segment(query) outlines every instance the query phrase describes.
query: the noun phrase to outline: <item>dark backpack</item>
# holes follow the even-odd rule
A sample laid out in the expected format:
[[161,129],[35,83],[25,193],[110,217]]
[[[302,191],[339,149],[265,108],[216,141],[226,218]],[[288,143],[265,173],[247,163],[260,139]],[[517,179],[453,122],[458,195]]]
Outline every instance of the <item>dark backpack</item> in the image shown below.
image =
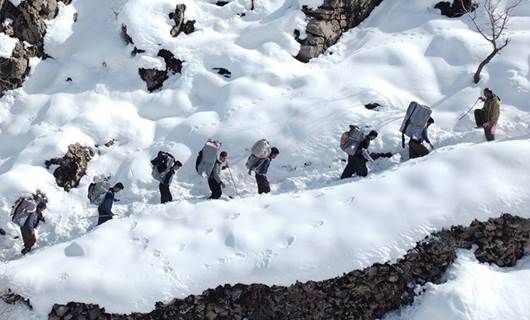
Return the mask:
[[151,163],[153,167],[152,175],[155,180],[161,181],[164,179],[166,172],[167,174],[167,169],[171,167],[175,163],[175,159],[174,156],[166,152],[161,151],[160,150],[155,158],[151,160]]

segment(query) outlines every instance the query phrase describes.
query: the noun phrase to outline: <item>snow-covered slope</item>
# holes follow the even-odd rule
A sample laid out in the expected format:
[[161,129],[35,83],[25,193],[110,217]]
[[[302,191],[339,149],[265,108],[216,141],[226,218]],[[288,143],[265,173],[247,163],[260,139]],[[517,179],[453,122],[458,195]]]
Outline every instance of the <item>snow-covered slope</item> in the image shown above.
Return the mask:
[[[377,262],[397,258],[430,231],[507,212],[529,217],[530,109],[528,98],[530,90],[530,4],[526,0],[517,10],[511,24],[512,42],[487,68],[479,87],[471,85],[471,76],[479,60],[488,53],[488,46],[465,19],[447,19],[433,9],[434,0],[385,0],[360,27],[349,32],[322,57],[304,65],[293,58],[299,48],[292,35],[294,28],[305,29],[301,5],[315,1],[257,1],[257,11],[249,12],[247,1],[237,0],[221,8],[204,1],[181,1],[187,5],[187,18],[197,20],[195,33],[171,38],[168,13],[174,10],[174,0],[74,0],[71,6],[63,6],[57,19],[49,24],[45,51],[55,58],[35,63],[26,85],[0,99],[0,225],[13,235],[18,231],[8,220],[9,208],[18,195],[41,187],[50,197],[46,224],[40,227],[37,253],[0,265],[0,289],[10,287],[30,298],[38,314],[45,315],[53,303],[74,300],[99,303],[114,312],[149,311],[155,301],[197,292],[227,282],[291,283],[297,280],[322,279]],[[337,145],[338,136],[351,123],[365,124],[381,132],[373,150],[403,153],[376,163],[369,178],[338,181],[344,157]],[[208,137],[220,138],[231,157],[232,169],[241,198],[229,201],[204,201],[208,185],[193,171],[194,156]],[[62,155],[70,143],[92,144],[116,137],[119,142],[90,162],[87,175],[78,189],[66,193],[56,185],[52,174],[42,166],[45,159]],[[406,152],[401,149],[398,126],[411,99],[432,105],[436,122],[431,135],[437,150],[430,157],[403,163]],[[87,206],[86,189],[93,175],[111,174],[127,186],[115,211],[123,216],[94,230],[96,210]],[[485,144],[482,131],[473,129],[472,118],[456,119],[469,108],[486,85],[501,96],[503,104],[497,138],[507,141]],[[271,167],[272,196],[255,196],[254,180],[245,173],[244,165],[250,144],[266,136],[282,151]],[[172,187],[177,202],[158,206],[158,188],[150,176],[149,159],[160,149],[168,150],[185,164]],[[161,91],[149,94],[138,75],[138,67],[164,67],[164,62],[155,55],[163,47],[185,62],[182,75],[170,76]],[[0,238],[0,257],[5,260],[17,258],[22,245],[11,237]],[[137,47],[147,51],[134,57],[119,35],[124,23]],[[367,111],[362,105],[373,101],[383,104],[382,112]],[[231,79],[222,78],[211,68],[222,67],[232,71]],[[418,303],[427,303],[444,295],[434,292]],[[453,318],[465,319],[473,309],[465,309]]]

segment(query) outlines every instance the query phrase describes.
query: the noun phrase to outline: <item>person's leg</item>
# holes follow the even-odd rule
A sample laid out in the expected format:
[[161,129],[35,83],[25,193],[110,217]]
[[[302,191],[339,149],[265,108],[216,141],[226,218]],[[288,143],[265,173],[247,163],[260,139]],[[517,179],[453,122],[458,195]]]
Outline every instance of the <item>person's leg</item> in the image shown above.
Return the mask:
[[488,128],[484,128],[484,130],[485,136],[487,141],[494,141],[495,139],[495,137],[491,127],[486,127]]
[[99,216],[97,225],[99,226],[100,225],[112,219],[112,213],[109,213],[104,211],[99,208],[98,207],[98,212]]
[[23,255],[29,252],[33,246],[36,242],[36,239],[33,232],[31,228],[25,226],[20,228],[21,233],[24,244],[24,249],[23,247],[22,253]]
[[354,158],[354,170],[357,176],[364,177],[366,177],[368,173],[368,170],[366,164],[366,160],[360,156]]
[[262,175],[256,175],[256,179],[258,188],[258,194],[267,193],[271,192],[270,191],[270,186],[267,177]]
[[474,112],[475,122],[477,127],[482,127],[485,122],[486,122],[485,117],[484,111],[480,109],[476,109]]
[[341,179],[349,178],[352,177],[355,171],[354,168],[354,163],[353,156],[349,155],[348,158],[347,166],[345,168],[341,176]]
[[429,150],[422,144],[416,141],[412,140],[409,143],[409,158],[411,159],[426,156],[429,152]]
[[164,184],[160,183],[159,186],[159,188],[161,196],[161,202],[162,204],[165,203],[172,201],[172,196],[169,189],[169,185]]
[[222,193],[221,187],[219,183],[212,177],[211,176],[208,180],[208,184],[211,191],[211,197],[210,195],[209,199],[218,199],[221,197]]

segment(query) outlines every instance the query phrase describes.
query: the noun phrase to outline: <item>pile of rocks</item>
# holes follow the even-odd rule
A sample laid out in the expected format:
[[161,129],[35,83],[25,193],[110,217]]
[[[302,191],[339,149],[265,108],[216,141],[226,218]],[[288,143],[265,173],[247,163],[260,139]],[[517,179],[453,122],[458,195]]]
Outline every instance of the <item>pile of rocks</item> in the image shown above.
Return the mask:
[[501,267],[511,267],[515,265],[518,260],[522,258],[527,247],[530,231],[530,221],[506,214],[498,219],[490,219],[486,222],[482,222],[475,220],[462,234],[463,240],[467,245],[474,244],[478,246],[474,256],[481,262],[493,263]]
[[27,0],[23,1],[16,7],[10,0],[0,0],[0,31],[11,37],[18,39],[18,42],[10,58],[0,57],[0,98],[7,90],[11,90],[21,86],[29,72],[29,58],[34,57],[47,58],[44,49],[44,39],[46,32],[46,25],[45,20],[49,20],[55,18],[58,12],[58,1],[70,4],[71,0]]
[[440,10],[442,15],[452,18],[460,17],[467,13],[467,12],[471,12],[475,10],[479,5],[471,0],[453,0],[453,2],[446,1],[438,2],[435,6],[435,8]]
[[141,79],[145,81],[149,92],[152,92],[161,88],[163,84],[169,77],[170,73],[174,75],[182,72],[182,61],[174,57],[173,53],[165,49],[161,49],[156,56],[163,58],[165,62],[166,68],[165,70],[161,70],[153,68],[140,68],[139,72]]
[[59,165],[54,171],[53,174],[56,180],[57,185],[61,187],[66,191],[67,191],[78,186],[81,179],[86,173],[88,163],[95,154],[95,150],[93,148],[80,145],[79,143],[74,143],[76,144],[69,145],[67,153],[62,158],[55,158],[45,161],[45,164],[48,169],[52,165]]
[[528,242],[530,219],[525,219],[505,214],[499,218],[483,222],[475,221],[468,227],[456,227],[433,234],[420,242],[403,257],[394,263],[376,264],[362,270],[356,270],[329,280],[298,283],[288,287],[282,286],[268,286],[260,284],[244,285],[226,285],[207,290],[200,295],[174,300],[168,304],[157,303],[153,312],[146,314],[116,315],[106,313],[98,305],[88,305],[77,303],[70,303],[66,306],[56,305],[48,317],[53,320],[72,319],[97,319],[134,320],[175,319],[189,320],[197,319],[377,319],[403,305],[412,303],[419,288],[426,283],[441,283],[444,274],[456,258],[456,249],[461,248],[470,248],[474,245],[479,246],[475,253],[480,261],[496,263],[500,266],[510,266],[523,256],[525,246]]
[[173,37],[177,37],[180,33],[189,34],[195,31],[195,20],[189,20],[185,21],[185,14],[186,8],[185,4],[177,4],[175,11],[169,14],[169,18],[175,22],[175,26],[171,29],[170,33]]
[[326,49],[335,44],[343,33],[356,26],[366,19],[376,6],[380,4],[383,0],[324,0],[324,3],[316,9],[312,9],[304,6],[303,11],[309,19],[306,29],[307,38],[303,39],[297,38],[301,45],[301,48],[296,58],[303,62],[307,62],[311,59],[316,57],[325,51]]

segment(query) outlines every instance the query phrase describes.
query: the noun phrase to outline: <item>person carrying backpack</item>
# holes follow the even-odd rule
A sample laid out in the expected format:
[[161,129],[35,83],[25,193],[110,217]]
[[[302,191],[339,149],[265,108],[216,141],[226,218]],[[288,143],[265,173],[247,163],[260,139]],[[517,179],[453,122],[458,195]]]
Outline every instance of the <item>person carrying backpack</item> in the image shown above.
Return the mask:
[[271,151],[269,156],[267,158],[260,162],[258,166],[253,170],[256,172],[255,176],[257,184],[258,190],[258,194],[267,193],[271,191],[269,182],[267,176],[268,170],[270,166],[271,161],[276,158],[279,154],[279,149],[275,147],[271,147]]
[[170,185],[173,178],[176,170],[181,169],[182,165],[180,161],[176,161],[173,165],[169,167],[167,171],[163,175],[159,185],[159,189],[161,196],[161,203],[163,204],[169,202],[173,200],[172,195],[170,191]]
[[98,212],[99,216],[97,225],[100,225],[112,219],[113,215],[112,211],[113,203],[120,200],[115,198],[115,194],[123,190],[125,188],[121,182],[117,182],[113,187],[109,189],[105,195],[104,199],[98,207]]
[[35,231],[41,221],[45,222],[43,213],[46,208],[47,202],[47,197],[41,192],[39,190],[31,197],[20,197],[15,203],[12,210],[12,221],[19,226],[24,244],[24,247],[21,252],[24,255],[30,252],[37,239]]
[[411,137],[409,141],[409,158],[411,159],[425,156],[430,152],[423,144],[423,142],[427,142],[432,149],[434,148],[429,138],[428,133],[428,127],[434,123],[434,118],[430,117],[427,122],[421,133],[421,137],[415,138],[417,137]]
[[222,194],[222,188],[225,188],[225,185],[220,176],[221,170],[228,168],[228,162],[227,164],[228,154],[225,150],[220,153],[219,159],[216,160],[214,167],[208,179],[208,184],[211,191],[211,196],[207,199],[219,199]]
[[182,163],[175,160],[174,156],[166,152],[159,151],[156,157],[151,161],[152,167],[152,175],[155,180],[159,181],[159,189],[161,197],[161,203],[163,204],[172,201],[172,196],[169,187],[173,178],[175,171],[182,167]]
[[483,128],[485,135],[487,141],[491,141],[495,140],[495,132],[497,124],[500,114],[500,98],[493,93],[491,89],[485,88],[483,91],[485,97],[478,98],[484,102],[483,109],[476,109],[474,113],[476,122],[477,128]]
[[357,176],[366,177],[368,173],[368,170],[366,164],[369,161],[373,163],[375,159],[373,159],[368,151],[369,146],[371,141],[375,139],[378,135],[377,131],[373,130],[355,147],[353,154],[349,154],[348,158],[348,162],[341,176],[341,179],[349,178],[356,174]]

